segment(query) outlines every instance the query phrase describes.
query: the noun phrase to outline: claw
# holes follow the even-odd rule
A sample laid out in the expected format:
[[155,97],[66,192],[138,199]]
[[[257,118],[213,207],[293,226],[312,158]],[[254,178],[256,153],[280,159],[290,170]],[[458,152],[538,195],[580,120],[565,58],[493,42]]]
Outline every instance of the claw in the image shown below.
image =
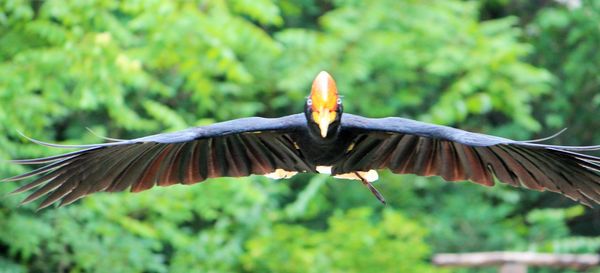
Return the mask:
[[361,180],[362,184],[366,186],[377,199],[384,205],[386,205],[387,204],[384,197],[383,196],[372,184],[372,183],[368,181],[364,178],[357,172],[355,172],[355,173],[360,180]]

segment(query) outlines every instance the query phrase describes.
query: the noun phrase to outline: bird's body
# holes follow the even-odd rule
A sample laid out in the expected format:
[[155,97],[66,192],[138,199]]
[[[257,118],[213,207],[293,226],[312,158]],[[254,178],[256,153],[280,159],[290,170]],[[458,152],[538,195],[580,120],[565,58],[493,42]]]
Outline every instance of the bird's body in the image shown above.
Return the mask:
[[298,135],[294,136],[293,139],[310,164],[314,166],[331,166],[340,160],[351,143],[354,133],[341,128],[339,134],[334,138],[324,139],[315,137],[307,130],[300,131]]
[[41,144],[65,148],[80,148],[78,151],[45,158],[12,161],[21,164],[46,164],[28,173],[6,179],[12,181],[38,176],[36,180],[14,191],[21,192],[40,187],[23,201],[30,202],[42,196],[48,196],[39,206],[44,207],[60,200],[61,205],[68,204],[88,194],[101,191],[120,191],[129,188],[133,191],[146,190],[156,185],[165,186],[178,183],[192,184],[212,177],[262,175],[274,178],[288,178],[299,172],[326,173],[339,178],[360,180],[383,203],[383,197],[371,184],[377,177],[376,170],[389,169],[395,173],[409,173],[426,176],[437,175],[449,181],[469,180],[489,187],[497,180],[515,186],[557,192],[588,205],[600,202],[600,158],[580,153],[584,151],[599,150],[600,146],[577,147],[545,145],[535,141],[518,141],[395,117],[374,119],[343,113],[342,103],[333,80],[327,72],[320,72],[314,82],[303,113],[276,118],[243,118],[185,130],[179,132],[159,134],[130,140],[116,140],[105,144],[68,146],[50,144],[32,140]]

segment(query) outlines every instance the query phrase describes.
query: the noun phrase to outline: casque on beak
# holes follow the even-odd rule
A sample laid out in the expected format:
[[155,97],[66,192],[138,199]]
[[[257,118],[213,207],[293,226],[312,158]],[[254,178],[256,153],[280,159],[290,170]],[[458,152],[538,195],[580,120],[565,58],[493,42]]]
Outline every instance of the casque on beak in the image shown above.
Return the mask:
[[331,76],[326,71],[321,71],[317,76],[313,82],[310,96],[311,102],[312,118],[319,126],[321,136],[324,138],[327,136],[329,125],[334,122],[337,116],[338,104],[338,94],[335,82]]

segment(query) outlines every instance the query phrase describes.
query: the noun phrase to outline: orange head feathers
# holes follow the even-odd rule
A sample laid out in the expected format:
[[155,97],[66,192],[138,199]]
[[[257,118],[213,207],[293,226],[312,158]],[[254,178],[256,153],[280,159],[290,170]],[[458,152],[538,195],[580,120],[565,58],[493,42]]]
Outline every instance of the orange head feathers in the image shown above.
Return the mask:
[[335,121],[338,117],[341,101],[338,94],[336,84],[334,80],[328,72],[321,71],[317,76],[313,82],[310,95],[307,102],[312,114],[311,119],[319,125],[320,133],[324,139],[327,135],[329,125]]

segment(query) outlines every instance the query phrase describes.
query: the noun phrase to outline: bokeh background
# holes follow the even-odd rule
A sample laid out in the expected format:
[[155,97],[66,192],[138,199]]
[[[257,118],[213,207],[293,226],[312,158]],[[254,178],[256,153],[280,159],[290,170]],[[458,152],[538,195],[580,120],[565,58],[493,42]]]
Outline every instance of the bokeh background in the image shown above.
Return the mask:
[[[50,156],[63,151],[28,143],[16,130],[38,139],[65,144],[102,142],[85,128],[104,136],[131,138],[247,116],[275,117],[300,112],[314,76],[321,70],[327,70],[336,78],[347,112],[373,117],[400,116],[518,139],[527,139],[550,135],[565,127],[570,129],[550,143],[569,145],[600,144],[600,1],[504,0],[457,1],[391,0],[364,1],[318,0],[111,1],[107,0],[68,0],[46,1],[0,0],[0,159]],[[500,185],[488,188],[468,183],[447,183],[436,177],[396,176],[384,171],[377,185],[390,203],[384,207],[359,183],[334,179],[321,175],[299,175],[290,180],[276,181],[261,177],[215,179],[192,186],[173,186],[140,193],[96,194],[67,207],[35,211],[36,204],[17,206],[25,195],[5,195],[19,184],[4,182],[0,186],[0,272],[493,272],[497,269],[439,269],[430,264],[434,253],[507,250],[559,253],[594,253],[600,251],[600,210],[587,208],[559,195],[522,190]],[[0,178],[26,171],[24,167],[1,162]],[[529,272],[562,272],[566,270],[533,269]]]

